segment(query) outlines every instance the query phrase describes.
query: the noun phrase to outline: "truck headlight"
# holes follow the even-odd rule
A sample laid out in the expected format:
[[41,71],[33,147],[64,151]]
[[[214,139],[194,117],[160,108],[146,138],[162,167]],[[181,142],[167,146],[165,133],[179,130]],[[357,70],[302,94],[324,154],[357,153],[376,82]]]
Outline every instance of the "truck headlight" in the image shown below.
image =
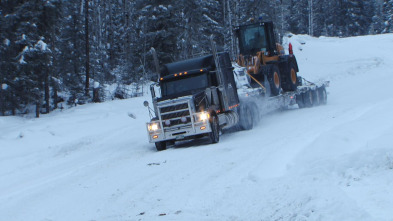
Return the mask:
[[209,117],[210,117],[208,113],[204,112],[203,112],[199,114],[199,120],[202,121],[207,121],[205,120],[209,119]]
[[151,132],[156,131],[160,128],[159,127],[158,123],[150,123],[148,126],[148,130]]

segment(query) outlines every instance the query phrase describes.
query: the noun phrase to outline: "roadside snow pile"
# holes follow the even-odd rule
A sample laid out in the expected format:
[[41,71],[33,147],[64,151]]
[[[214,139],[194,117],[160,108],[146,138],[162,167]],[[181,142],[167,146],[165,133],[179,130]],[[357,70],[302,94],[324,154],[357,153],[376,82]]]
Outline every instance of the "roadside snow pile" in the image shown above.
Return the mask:
[[145,122],[149,121],[148,111],[143,105],[144,100],[150,100],[150,96],[85,105],[45,115],[38,119],[11,117],[0,117],[0,220],[31,220],[81,221],[94,220],[106,221],[147,220],[228,220],[234,221],[249,220],[370,220],[393,221],[393,135],[393,98],[391,94],[391,85],[393,81],[393,34],[349,38],[314,38],[307,36],[294,36],[285,40],[286,45],[291,42],[300,67],[300,75],[311,81],[330,80],[328,104],[323,106],[285,111],[265,116],[253,130],[222,134],[219,144],[207,145],[204,139],[177,143],[164,152],[156,152],[154,145],[148,143]]

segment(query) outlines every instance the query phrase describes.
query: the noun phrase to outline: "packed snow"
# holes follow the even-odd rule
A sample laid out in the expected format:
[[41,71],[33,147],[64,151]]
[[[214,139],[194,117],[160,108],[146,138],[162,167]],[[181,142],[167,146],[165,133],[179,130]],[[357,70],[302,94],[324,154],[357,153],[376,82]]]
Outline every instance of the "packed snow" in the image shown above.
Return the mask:
[[205,139],[177,143],[165,151],[157,152],[153,144],[148,143],[145,122],[149,121],[148,111],[143,105],[144,100],[151,100],[147,94],[143,97],[79,106],[66,110],[53,112],[38,119],[30,117],[0,117],[0,220],[15,221],[63,221],[196,220],[264,221],[277,220],[393,220],[393,99],[391,91],[393,80],[393,34],[344,38],[314,38],[307,36],[293,36],[285,40],[285,48],[291,41],[300,67],[300,75],[311,81],[330,80],[327,105],[311,108],[287,110],[266,115],[253,130],[224,133],[218,144],[211,144]]

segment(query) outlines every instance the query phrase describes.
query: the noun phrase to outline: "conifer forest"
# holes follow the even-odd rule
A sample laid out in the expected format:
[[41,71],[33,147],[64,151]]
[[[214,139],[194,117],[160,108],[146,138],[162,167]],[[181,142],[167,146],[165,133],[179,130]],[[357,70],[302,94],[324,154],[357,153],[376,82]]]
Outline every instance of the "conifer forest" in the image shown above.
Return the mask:
[[[234,58],[237,48],[232,29],[241,24],[261,19],[274,22],[278,43],[288,33],[316,36],[343,37],[393,33],[393,0],[0,0],[0,116],[17,115],[32,113],[38,116],[62,107],[59,103],[70,106],[113,99],[117,98],[122,99],[140,95],[138,90],[130,90],[128,86],[142,87],[147,81],[156,81],[156,76],[152,53],[153,47],[161,64],[189,58],[198,54],[211,52],[209,36],[213,36],[219,51],[228,51]],[[112,94],[106,93],[108,84],[115,88]]]

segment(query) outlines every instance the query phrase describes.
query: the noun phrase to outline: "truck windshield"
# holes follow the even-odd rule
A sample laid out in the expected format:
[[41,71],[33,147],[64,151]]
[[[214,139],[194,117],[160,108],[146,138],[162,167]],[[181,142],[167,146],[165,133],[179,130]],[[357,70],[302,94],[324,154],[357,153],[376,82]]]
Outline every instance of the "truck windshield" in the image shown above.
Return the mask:
[[240,53],[244,55],[254,54],[258,51],[266,51],[267,45],[264,26],[256,25],[258,26],[247,26],[240,28],[239,33],[240,49]]
[[161,82],[161,85],[162,97],[172,96],[187,93],[185,92],[190,92],[195,91],[199,89],[203,89],[203,90],[208,87],[208,78],[207,73],[206,73],[195,76],[189,76],[185,78],[176,78],[173,80],[169,81]]

